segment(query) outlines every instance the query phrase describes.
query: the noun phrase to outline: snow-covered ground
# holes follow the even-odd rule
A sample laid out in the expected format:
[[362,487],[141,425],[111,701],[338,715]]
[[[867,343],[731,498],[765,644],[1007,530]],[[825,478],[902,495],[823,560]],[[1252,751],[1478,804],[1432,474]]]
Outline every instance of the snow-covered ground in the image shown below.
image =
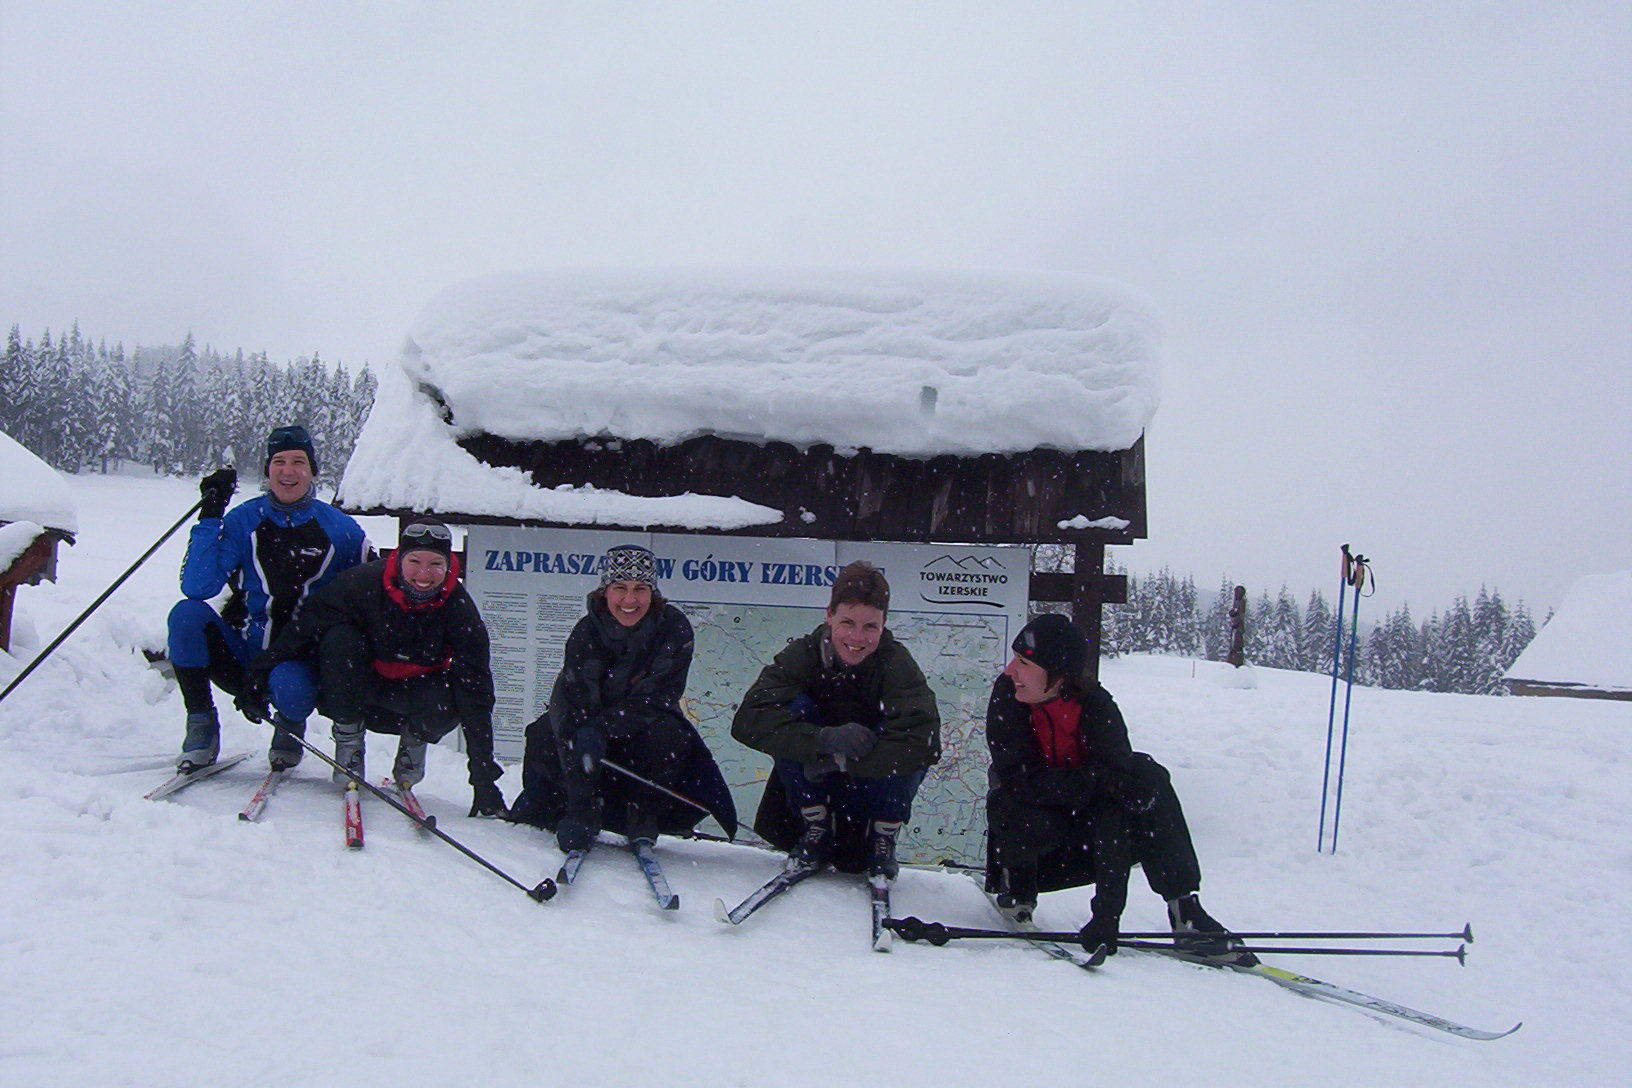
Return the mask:
[[[223,708],[225,751],[254,749],[255,759],[162,803],[141,799],[169,771],[184,717],[178,693],[137,651],[161,642],[183,543],[180,533],[0,707],[0,1085],[634,1085],[1483,1085],[1624,1084],[1632,1056],[1628,918],[1632,916],[1632,705],[1356,690],[1339,854],[1314,852],[1330,681],[1260,669],[1255,690],[1225,686],[1213,665],[1159,657],[1110,661],[1104,672],[1140,746],[1171,767],[1204,860],[1204,902],[1234,927],[1454,929],[1471,920],[1477,937],[1465,969],[1448,960],[1282,959],[1290,967],[1484,1027],[1526,1026],[1499,1042],[1469,1042],[1290,994],[1260,980],[1124,953],[1093,977],[1005,941],[869,950],[866,894],[853,878],[818,878],[734,931],[711,918],[710,901],[739,898],[775,870],[776,858],[746,847],[687,841],[660,844],[682,911],[659,913],[631,859],[603,846],[574,888],[540,906],[378,804],[369,804],[367,849],[343,849],[338,793],[310,757],[255,825],[234,819],[256,782],[268,734]],[[0,656],[3,684],[197,498],[192,482],[89,476],[71,480],[82,534],[62,559],[60,584],[21,590],[14,657]],[[443,827],[529,884],[554,871],[560,858],[547,834],[469,818],[462,757],[437,748],[421,793]],[[896,912],[974,926],[994,921],[974,884],[958,875],[908,870],[896,888]],[[1073,929],[1086,915],[1085,893],[1045,895],[1039,921]],[[1160,926],[1162,906],[1135,875],[1127,928]],[[384,773],[387,747],[376,741],[370,767]]]

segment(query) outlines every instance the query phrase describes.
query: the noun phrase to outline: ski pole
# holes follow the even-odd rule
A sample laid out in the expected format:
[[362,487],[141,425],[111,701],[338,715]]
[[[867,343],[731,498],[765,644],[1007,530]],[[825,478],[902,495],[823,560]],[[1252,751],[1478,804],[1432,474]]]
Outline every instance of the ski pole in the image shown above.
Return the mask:
[[647,787],[677,800],[703,813],[714,817],[726,831],[728,839],[734,839],[737,828],[735,821],[730,821],[701,803],[678,792],[646,778],[621,765],[617,762],[603,757],[600,763]]
[[[1230,936],[1241,939],[1268,940],[1375,940],[1432,939],[1455,940],[1471,943],[1475,940],[1469,923],[1461,931],[1440,933],[1434,932],[1333,931],[1231,931]],[[1119,935],[1119,939],[1144,940],[1161,940],[1174,939],[1174,934],[1168,930],[1147,932],[1124,932]]]
[[1368,560],[1363,556],[1355,555],[1351,581],[1355,591],[1354,605],[1351,620],[1352,627],[1347,671],[1345,699],[1333,820],[1333,854],[1336,854],[1343,790],[1349,725],[1350,705],[1352,698],[1354,660],[1358,638],[1358,613],[1361,594],[1369,572]]
[[0,694],[1,702],[39,665],[86,619],[114,592],[183,525],[201,508],[203,501],[202,497],[122,574],[10,682]]
[[[1004,939],[1015,940],[1076,941],[1076,933],[962,927],[924,921],[914,916],[886,919],[884,924],[909,941],[923,939],[937,944],[953,939]],[[1470,924],[1466,924],[1459,932],[1342,931],[1231,931],[1228,936],[1237,939],[1280,940],[1375,939],[1444,939],[1472,943],[1474,939]],[[1119,933],[1119,941],[1150,940],[1172,941],[1181,948],[1186,940],[1204,940],[1210,936],[1205,934],[1192,938],[1177,937],[1170,931],[1131,931]]]
[[1341,657],[1343,620],[1351,563],[1349,544],[1341,545],[1342,557],[1333,657],[1331,694],[1329,704],[1328,728],[1323,766],[1322,794],[1317,843],[1317,852],[1323,852],[1332,747],[1335,722],[1335,708],[1339,668]]
[[599,762],[636,782],[662,793],[706,814],[713,814],[706,806],[669,788],[648,779],[612,760],[603,757]]
[[[955,939],[991,939],[1074,944],[1079,938],[1076,932],[989,930],[951,926],[909,918],[884,920],[883,925],[909,942],[924,940],[937,947]],[[1453,958],[1465,964],[1465,947],[1449,950],[1312,947],[1308,948],[1275,946],[1259,947],[1234,946],[1229,951],[1284,955],[1406,956]],[[1118,947],[1143,950],[1194,954],[1194,942],[1122,940],[1119,936]]]
[[[1248,953],[1274,955],[1310,955],[1455,958],[1462,966],[1466,964],[1466,947],[1460,946],[1453,950],[1395,949],[1382,948],[1298,947],[1274,946],[1252,947],[1231,945],[1230,953]],[[1131,941],[1123,942],[1119,940],[1119,948],[1125,948],[1196,955],[1193,944],[1179,943]],[[1076,940],[1076,934],[1053,935],[1056,940]]]
[[547,877],[536,886],[530,888],[440,829],[434,816],[428,815],[421,819],[400,801],[317,749],[304,738],[290,733],[305,749],[405,815],[419,827],[445,842],[540,903],[547,901],[556,894],[557,889],[554,881]]

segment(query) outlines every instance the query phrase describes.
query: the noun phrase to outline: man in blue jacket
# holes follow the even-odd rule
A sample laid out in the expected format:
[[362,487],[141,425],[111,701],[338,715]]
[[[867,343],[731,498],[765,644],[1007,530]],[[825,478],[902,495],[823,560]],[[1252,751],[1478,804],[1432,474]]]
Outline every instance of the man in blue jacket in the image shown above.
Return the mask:
[[[169,652],[187,712],[186,735],[177,764],[182,771],[213,764],[219,751],[219,725],[210,682],[234,696],[237,707],[253,722],[271,720],[275,730],[268,757],[273,768],[288,769],[300,762],[306,719],[315,708],[318,688],[315,664],[306,660],[283,661],[263,679],[244,668],[297,615],[309,594],[372,555],[364,530],[354,519],[313,496],[318,461],[312,440],[303,426],[284,426],[269,433],[265,465],[266,493],[225,511],[236,484],[236,472],[228,467],[202,479],[200,517],[191,532],[181,574],[182,600],[169,612]],[[230,585],[233,592],[221,614],[209,603]]]

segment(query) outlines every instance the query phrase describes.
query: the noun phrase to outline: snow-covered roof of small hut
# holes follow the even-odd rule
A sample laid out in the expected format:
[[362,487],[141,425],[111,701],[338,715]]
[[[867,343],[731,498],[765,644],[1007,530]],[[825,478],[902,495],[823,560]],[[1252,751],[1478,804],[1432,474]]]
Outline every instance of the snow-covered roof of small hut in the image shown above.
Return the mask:
[[41,459],[4,432],[0,432],[0,522],[29,522],[71,534],[77,532],[77,508],[65,479]]
[[432,299],[411,328],[397,366],[388,367],[340,489],[343,502],[358,508],[424,509],[565,521],[625,521],[630,511],[606,513],[607,502],[671,503],[667,514],[635,520],[728,528],[780,520],[780,512],[721,496],[705,510],[690,497],[680,521],[671,501],[586,491],[540,492],[516,471],[486,467],[454,444],[458,438],[482,433],[516,441],[556,441],[580,437],[681,442],[700,435],[917,456],[1131,448],[1149,424],[1159,399],[1155,320],[1125,287],[1067,273],[892,272],[873,270],[518,271],[455,284]]
[[1507,680],[1609,691],[1632,691],[1632,570],[1580,578],[1572,587],[1557,610],[1505,673]]

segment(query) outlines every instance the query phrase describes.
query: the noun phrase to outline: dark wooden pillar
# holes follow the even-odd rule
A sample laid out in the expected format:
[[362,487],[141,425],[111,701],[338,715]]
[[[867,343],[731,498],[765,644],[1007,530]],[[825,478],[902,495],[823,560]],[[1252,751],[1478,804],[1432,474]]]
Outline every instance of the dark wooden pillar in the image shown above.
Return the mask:
[[1078,543],[1075,547],[1072,602],[1073,619],[1089,638],[1090,649],[1087,672],[1097,682],[1102,642],[1102,608],[1108,604],[1119,604],[1127,602],[1127,580],[1123,575],[1107,575],[1103,573],[1105,546],[1101,544]]
[[1244,665],[1244,645],[1247,610],[1247,593],[1245,587],[1237,585],[1234,590],[1232,606],[1229,613],[1230,632],[1229,648],[1226,661],[1233,666],[1239,668]]
[[1102,641],[1102,609],[1104,605],[1127,603],[1127,578],[1122,575],[1103,574],[1105,544],[1077,543],[1075,547],[1072,573],[1037,572],[1031,575],[1030,599],[1036,602],[1069,603],[1073,619],[1089,638],[1088,674],[1097,681]]

